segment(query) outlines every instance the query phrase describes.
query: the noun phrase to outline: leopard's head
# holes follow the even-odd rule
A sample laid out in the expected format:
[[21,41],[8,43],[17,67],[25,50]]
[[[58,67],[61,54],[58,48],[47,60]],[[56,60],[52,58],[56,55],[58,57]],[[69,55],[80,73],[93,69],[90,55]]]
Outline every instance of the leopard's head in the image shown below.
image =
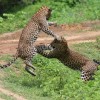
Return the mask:
[[50,18],[52,10],[50,10],[52,9],[46,6],[42,6],[40,9],[40,12],[45,15],[47,20]]
[[57,51],[62,52],[66,52],[67,49],[68,51],[68,45],[66,39],[63,37],[62,36],[60,40],[55,39],[51,42],[50,46],[51,44],[51,48],[52,46],[54,50],[55,49]]

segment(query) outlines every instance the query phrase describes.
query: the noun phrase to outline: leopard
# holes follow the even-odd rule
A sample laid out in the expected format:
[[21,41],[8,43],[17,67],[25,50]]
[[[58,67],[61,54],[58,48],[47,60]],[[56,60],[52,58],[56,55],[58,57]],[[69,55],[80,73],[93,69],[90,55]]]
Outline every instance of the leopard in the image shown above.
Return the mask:
[[66,66],[74,70],[79,70],[81,73],[81,78],[84,82],[86,81],[93,80],[94,78],[93,76],[98,69],[98,67],[100,64],[100,63],[95,60],[95,61],[90,59],[87,57],[77,52],[70,49],[68,45],[67,41],[62,35],[61,40],[54,39],[51,43],[47,45],[48,44],[41,44],[36,46],[38,54],[39,54],[47,58],[55,58],[57,59]]
[[0,65],[0,68],[5,68],[9,66],[15,62],[17,58],[21,58],[24,61],[25,65],[25,70],[32,75],[36,76],[35,72],[33,71],[36,69],[35,66],[32,65],[32,58],[36,55],[37,51],[37,50],[34,45],[34,43],[37,39],[39,35],[39,33],[42,33],[39,31],[42,31],[49,35],[50,35],[55,38],[58,39],[59,39],[59,36],[50,30],[49,27],[50,25],[54,25],[52,24],[54,23],[46,21],[49,19],[51,15],[52,9],[46,6],[42,6],[32,17],[23,29],[20,37],[18,45],[16,54],[15,54],[13,59],[11,61],[4,65]]

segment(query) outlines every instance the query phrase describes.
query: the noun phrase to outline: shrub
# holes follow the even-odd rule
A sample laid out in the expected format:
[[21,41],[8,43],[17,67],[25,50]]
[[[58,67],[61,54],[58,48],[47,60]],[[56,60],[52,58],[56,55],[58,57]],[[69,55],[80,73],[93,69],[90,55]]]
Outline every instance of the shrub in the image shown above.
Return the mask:
[[[83,0],[51,0],[54,2],[58,2],[62,3],[60,2],[66,3],[69,7],[73,7],[79,3],[83,3],[85,1]],[[47,2],[49,0],[37,0],[37,2],[45,2],[43,1]]]
[[31,4],[35,1],[33,0],[0,0],[0,16],[4,15],[2,14],[8,11],[12,8],[13,8],[17,5],[18,6],[24,6],[30,4]]

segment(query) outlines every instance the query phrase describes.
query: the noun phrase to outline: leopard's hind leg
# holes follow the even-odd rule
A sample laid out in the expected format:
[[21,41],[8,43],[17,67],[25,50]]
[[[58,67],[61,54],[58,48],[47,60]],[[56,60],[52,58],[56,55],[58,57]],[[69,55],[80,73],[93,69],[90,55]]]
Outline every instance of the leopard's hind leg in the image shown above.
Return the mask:
[[94,79],[93,76],[95,74],[95,70],[96,72],[98,67],[94,62],[90,61],[88,61],[85,66],[82,67],[81,79],[85,81],[92,80]]
[[29,66],[26,65],[25,68],[26,71],[30,74],[34,76],[35,76],[37,75],[33,72],[35,71],[30,70]]
[[25,60],[25,63],[26,65],[34,70],[35,70],[35,68],[32,64],[31,61],[33,60]]
[[83,81],[87,81],[95,79],[92,77],[94,75],[90,74],[91,73],[87,71],[86,73],[86,71],[82,71],[81,74],[81,78]]
[[36,76],[35,72],[34,74],[35,67],[32,65],[31,60],[25,60],[25,65],[26,63],[25,69],[27,72],[34,76]]
[[36,54],[37,52],[34,46],[32,49],[28,50],[29,52],[28,51],[28,56],[26,58],[24,63],[26,64],[25,69],[27,72],[34,76],[36,76],[36,74],[34,72],[35,68],[32,64],[32,59]]

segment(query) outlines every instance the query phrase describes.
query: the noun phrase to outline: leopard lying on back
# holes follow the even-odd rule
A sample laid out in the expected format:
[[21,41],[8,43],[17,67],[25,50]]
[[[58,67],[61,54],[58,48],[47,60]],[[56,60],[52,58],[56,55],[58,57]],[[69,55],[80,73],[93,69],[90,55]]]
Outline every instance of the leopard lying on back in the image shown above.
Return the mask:
[[25,62],[26,66],[25,65],[25,70],[31,74],[34,75],[36,74],[30,70],[31,67],[34,71],[35,69],[35,68],[31,63],[31,61],[34,55],[36,55],[37,51],[35,47],[34,48],[34,43],[38,37],[38,33],[39,34],[41,30],[49,35],[53,36],[54,38],[58,38],[58,36],[51,31],[49,30],[48,25],[50,25],[53,23],[48,23],[47,21],[51,15],[51,9],[45,6],[41,7],[37,13],[33,15],[33,16],[26,26],[22,31],[22,33],[20,37],[18,46],[16,55],[15,56],[13,60],[7,64],[6,65],[2,65],[0,66],[1,68],[5,68],[11,65],[18,57],[22,58]]
[[[66,40],[62,37],[61,40],[53,39],[55,40],[51,42],[49,46],[44,45],[40,45],[36,46],[37,50],[38,53],[48,58],[56,58],[60,61],[65,65],[69,67],[70,68],[78,70],[82,71],[81,72],[81,76],[82,80],[86,81],[94,78],[91,76],[93,75],[95,71],[96,71],[99,64],[99,61],[98,64],[93,61],[82,55],[77,52],[75,52],[69,49],[68,45]],[[50,51],[45,51],[48,50]]]

